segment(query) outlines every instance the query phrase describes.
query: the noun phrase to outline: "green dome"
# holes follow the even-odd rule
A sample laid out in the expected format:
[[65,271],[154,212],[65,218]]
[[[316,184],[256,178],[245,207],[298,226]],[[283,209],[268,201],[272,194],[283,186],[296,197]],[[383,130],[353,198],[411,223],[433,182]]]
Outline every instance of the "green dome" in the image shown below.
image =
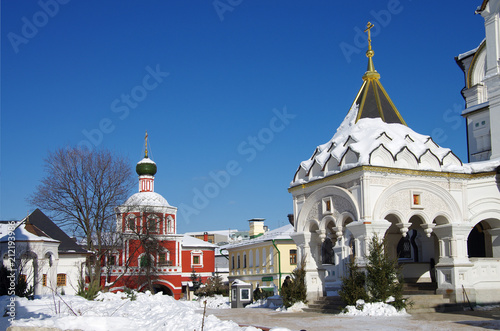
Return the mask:
[[144,159],[139,162],[138,163],[136,167],[136,171],[139,176],[144,175],[148,175],[153,176],[155,175],[157,171],[157,167],[154,161],[153,161],[147,157],[144,158]]

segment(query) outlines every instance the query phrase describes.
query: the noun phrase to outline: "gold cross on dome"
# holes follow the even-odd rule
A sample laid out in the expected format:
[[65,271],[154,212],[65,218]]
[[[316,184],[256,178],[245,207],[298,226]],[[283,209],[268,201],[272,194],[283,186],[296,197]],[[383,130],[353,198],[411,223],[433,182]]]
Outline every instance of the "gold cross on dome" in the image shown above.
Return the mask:
[[367,28],[363,31],[366,32],[367,32],[368,36],[368,49],[371,50],[371,31],[370,31],[374,26],[375,25],[370,22],[367,23]]

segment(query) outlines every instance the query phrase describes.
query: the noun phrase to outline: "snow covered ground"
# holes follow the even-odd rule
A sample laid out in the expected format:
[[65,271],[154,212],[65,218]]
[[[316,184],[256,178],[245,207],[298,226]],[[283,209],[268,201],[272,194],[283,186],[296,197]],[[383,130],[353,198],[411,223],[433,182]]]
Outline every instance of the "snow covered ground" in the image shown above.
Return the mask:
[[[60,297],[64,300],[50,296],[45,296],[31,301],[24,298],[16,298],[16,317],[12,325],[21,326],[55,327],[62,329],[101,330],[190,330],[201,330],[203,316],[200,312],[200,303],[203,308],[203,302],[189,302],[177,301],[171,297],[160,294],[154,295],[150,293],[137,293],[137,299],[132,301],[123,293],[101,293],[93,302],[80,297],[67,295]],[[222,321],[212,315],[204,318],[204,330],[216,330],[231,331],[235,330],[256,331],[254,327],[241,328],[233,321]],[[207,307],[218,308],[229,308],[226,299],[219,297],[207,302]],[[1,319],[0,329],[5,330],[10,324],[7,316]],[[0,297],[0,302],[4,307],[8,302],[9,296]]]
[[[475,326],[495,329],[500,328],[500,320],[480,320],[464,322],[433,321],[430,314],[419,321],[405,312],[398,312],[390,305],[379,303],[363,305],[363,310],[357,310],[353,307],[348,307],[348,313],[337,315],[306,313],[301,311],[305,305],[300,303],[286,310],[275,308],[261,309],[269,305],[264,301],[252,305],[247,309],[231,309],[227,297],[201,298],[197,301],[177,301],[170,297],[159,294],[137,293],[137,299],[132,301],[125,293],[102,293],[92,302],[77,296],[66,295],[61,298],[46,296],[31,301],[24,298],[17,298],[16,307],[16,318],[12,325],[21,326],[56,327],[62,329],[101,330],[190,330],[201,330],[203,317],[202,312],[205,305],[212,315],[208,314],[204,320],[204,330],[230,331],[234,330],[257,331],[255,327],[240,327],[233,319],[244,325],[269,326],[274,327],[273,331],[284,331],[305,329],[310,330],[323,330],[327,327],[334,327],[340,330],[346,329],[395,330],[448,330],[465,329]],[[10,324],[7,317],[0,317],[0,330],[5,330]],[[0,304],[4,307],[9,303],[9,296],[0,297]],[[214,316],[215,312],[222,318],[227,320],[222,320]],[[483,309],[499,309],[495,307],[483,307]]]

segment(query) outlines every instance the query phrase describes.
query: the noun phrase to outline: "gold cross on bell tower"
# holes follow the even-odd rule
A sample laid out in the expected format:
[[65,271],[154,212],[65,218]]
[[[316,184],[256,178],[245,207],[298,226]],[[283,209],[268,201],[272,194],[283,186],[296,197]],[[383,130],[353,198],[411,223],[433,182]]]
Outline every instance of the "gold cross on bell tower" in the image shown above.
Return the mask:
[[[370,51],[372,50],[371,45],[371,31],[370,31],[374,26],[375,25],[370,22],[367,23],[367,28],[363,31],[368,33],[368,51]],[[368,54],[367,55],[368,57]],[[373,57],[373,54],[372,55]]]
[[368,49],[366,53],[366,55],[368,58],[368,60],[367,73],[364,74],[367,78],[366,74],[369,73],[376,73],[373,63],[372,58],[374,55],[374,51],[372,50],[371,43],[371,29],[375,26],[371,22],[367,22],[367,28],[363,31],[367,33],[368,39]]

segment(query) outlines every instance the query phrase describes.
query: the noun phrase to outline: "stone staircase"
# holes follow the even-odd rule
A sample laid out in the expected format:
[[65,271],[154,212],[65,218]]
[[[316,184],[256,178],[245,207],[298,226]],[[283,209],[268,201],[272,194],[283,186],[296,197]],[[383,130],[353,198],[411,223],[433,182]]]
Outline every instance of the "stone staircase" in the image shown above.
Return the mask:
[[345,306],[345,303],[341,300],[339,296],[330,296],[328,297],[322,297],[317,300],[312,302],[308,304],[308,308],[304,308],[303,310],[309,312],[326,313],[333,314],[337,314],[341,312]]
[[[445,312],[462,310],[462,305],[460,304],[450,303],[450,300],[441,294],[436,294],[437,284],[435,283],[424,283],[408,282],[404,284],[403,291],[403,297],[407,299],[411,304],[407,308],[408,313],[413,314],[435,312]],[[308,304],[308,308],[304,308],[303,311],[311,312],[337,314],[341,312],[345,306],[345,303],[341,300],[339,296],[329,296],[327,297],[322,297]]]
[[411,314],[435,312],[445,312],[461,310],[463,305],[458,305],[454,303],[450,303],[450,300],[441,294],[436,294],[437,284],[435,283],[427,283],[405,282],[403,288],[403,297],[408,299],[409,304],[406,311]]

